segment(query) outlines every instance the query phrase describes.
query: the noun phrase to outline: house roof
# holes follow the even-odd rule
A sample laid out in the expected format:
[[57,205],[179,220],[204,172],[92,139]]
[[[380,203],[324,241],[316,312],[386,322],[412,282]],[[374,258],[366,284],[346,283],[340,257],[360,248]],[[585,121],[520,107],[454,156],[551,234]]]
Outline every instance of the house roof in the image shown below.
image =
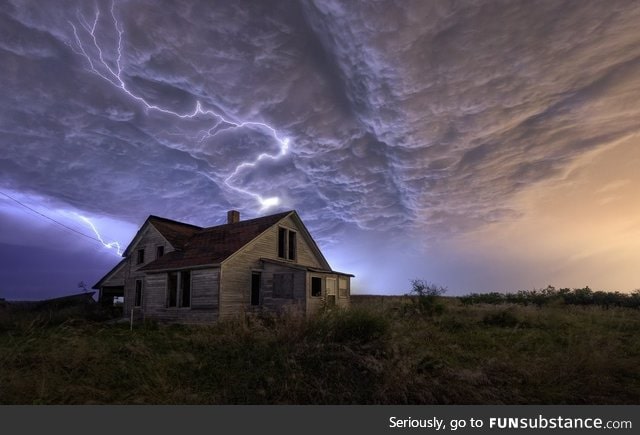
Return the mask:
[[148,223],[152,224],[173,247],[175,249],[182,249],[187,241],[196,233],[202,229],[201,227],[153,215],[150,215],[127,247],[123,253],[123,258],[129,255],[131,247],[134,246],[140,236]]
[[293,264],[288,262],[266,258],[260,258],[260,261],[275,264],[281,266],[295,269],[304,270],[317,273],[328,274],[340,275],[344,276],[355,277],[355,275],[343,272],[335,271],[335,270],[319,268],[315,267],[296,264]]
[[195,234],[203,229],[200,227],[152,215],[148,219],[154,226],[167,240],[175,249],[182,249],[187,241]]
[[118,272],[121,267],[125,265],[127,259],[123,259],[117,264],[98,281],[92,288],[95,289],[100,289],[104,282],[108,280],[112,275]]
[[[171,243],[177,250],[171,252],[139,269],[145,271],[167,270],[219,264],[236,252],[245,245],[294,211],[288,211],[272,215],[208,228],[194,227],[190,229],[180,228],[174,225],[176,221],[171,221],[172,229],[176,231],[181,244],[180,249]],[[162,231],[153,220],[153,225],[166,237]]]

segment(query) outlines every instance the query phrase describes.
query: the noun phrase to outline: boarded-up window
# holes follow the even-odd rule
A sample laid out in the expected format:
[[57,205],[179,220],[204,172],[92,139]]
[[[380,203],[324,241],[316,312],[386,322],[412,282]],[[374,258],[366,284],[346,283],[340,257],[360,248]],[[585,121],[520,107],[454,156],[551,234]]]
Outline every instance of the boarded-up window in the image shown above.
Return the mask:
[[339,277],[338,283],[339,297],[342,298],[346,298],[348,295],[348,282],[347,278],[343,277]]
[[164,254],[164,246],[157,246],[156,251],[156,258],[161,258]]
[[277,273],[273,275],[273,298],[282,298],[293,299],[293,273]]
[[326,294],[335,296],[336,294],[336,278],[332,277],[328,277],[325,279],[326,287]]
[[322,293],[322,279],[319,277],[312,277],[311,280],[311,296],[316,297],[320,297]]

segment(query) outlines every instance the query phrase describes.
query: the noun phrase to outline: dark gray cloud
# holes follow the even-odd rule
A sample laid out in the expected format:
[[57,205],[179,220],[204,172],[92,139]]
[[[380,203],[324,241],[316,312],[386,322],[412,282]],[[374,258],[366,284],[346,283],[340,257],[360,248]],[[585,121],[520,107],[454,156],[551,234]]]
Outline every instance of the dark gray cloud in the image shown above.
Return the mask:
[[[0,6],[0,75],[2,79],[0,187],[51,200],[59,206],[137,223],[152,213],[206,225],[220,222],[225,210],[234,207],[250,217],[264,212],[249,192],[282,198],[281,208],[297,208],[323,246],[332,246],[363,232],[373,237],[405,237],[415,243],[434,243],[493,222],[512,221],[522,213],[510,200],[523,189],[560,177],[577,158],[637,131],[640,108],[640,31],[640,8],[635,1],[336,1],[157,2],[132,0],[96,3],[69,0],[52,2],[13,1]],[[255,125],[214,133],[231,126],[210,115],[178,118],[194,111],[197,103],[233,122],[266,122],[291,141],[289,153],[277,159],[265,159],[232,175],[242,162],[253,162],[261,153],[278,154],[280,145],[269,129]],[[108,73],[118,69],[125,89]],[[146,107],[141,99],[166,111]],[[118,47],[118,30],[124,35]]]

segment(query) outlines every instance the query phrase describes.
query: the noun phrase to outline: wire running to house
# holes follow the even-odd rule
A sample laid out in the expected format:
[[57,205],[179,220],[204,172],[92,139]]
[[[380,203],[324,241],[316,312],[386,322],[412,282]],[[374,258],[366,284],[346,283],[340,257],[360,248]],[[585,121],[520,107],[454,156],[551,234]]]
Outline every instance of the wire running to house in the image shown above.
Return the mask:
[[63,223],[56,220],[34,209],[23,203],[17,199],[8,194],[4,192],[0,191],[0,195],[1,194],[11,200],[23,207],[40,216],[51,221],[60,226],[68,230],[84,237],[100,243],[103,243],[100,240],[68,226]]

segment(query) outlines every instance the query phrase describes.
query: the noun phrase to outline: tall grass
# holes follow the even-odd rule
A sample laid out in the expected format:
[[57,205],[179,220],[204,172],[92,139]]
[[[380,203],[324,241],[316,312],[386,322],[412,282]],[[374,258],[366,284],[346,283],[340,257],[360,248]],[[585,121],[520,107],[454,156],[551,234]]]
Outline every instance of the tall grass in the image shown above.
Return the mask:
[[417,404],[515,403],[559,404],[570,403],[611,404],[640,403],[640,338],[636,332],[640,326],[637,309],[572,306],[465,305],[451,298],[440,301],[447,308],[437,313],[413,309],[412,302],[403,299],[383,304],[372,301],[360,304],[356,298],[350,311],[333,311],[308,319],[289,317],[239,320],[203,327],[142,324],[130,331],[128,325],[108,324],[84,319],[45,323],[41,319],[31,322],[25,317],[15,324],[5,319],[0,337],[0,404],[75,404],[98,403],[131,404]]

